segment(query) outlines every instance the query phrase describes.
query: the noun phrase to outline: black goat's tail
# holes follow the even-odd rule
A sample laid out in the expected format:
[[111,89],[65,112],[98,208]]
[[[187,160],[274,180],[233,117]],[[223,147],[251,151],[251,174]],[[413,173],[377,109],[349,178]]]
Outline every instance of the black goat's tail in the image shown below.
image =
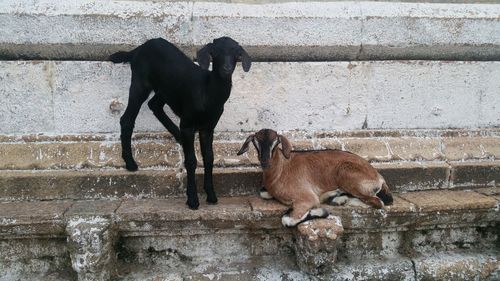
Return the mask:
[[129,52],[123,51],[119,51],[109,56],[109,60],[113,62],[114,63],[126,63],[131,61],[133,57],[134,53],[134,51]]

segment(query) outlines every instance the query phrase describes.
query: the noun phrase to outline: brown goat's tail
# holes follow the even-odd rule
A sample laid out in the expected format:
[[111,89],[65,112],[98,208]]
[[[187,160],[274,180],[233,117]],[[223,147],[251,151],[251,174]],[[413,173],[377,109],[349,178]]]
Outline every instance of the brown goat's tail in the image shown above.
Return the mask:
[[381,190],[375,195],[381,199],[385,205],[392,205],[393,203],[393,197],[390,191],[388,186],[384,180]]
[[134,53],[134,51],[129,52],[123,51],[119,51],[109,56],[109,60],[113,62],[114,63],[124,63],[129,62],[132,60]]

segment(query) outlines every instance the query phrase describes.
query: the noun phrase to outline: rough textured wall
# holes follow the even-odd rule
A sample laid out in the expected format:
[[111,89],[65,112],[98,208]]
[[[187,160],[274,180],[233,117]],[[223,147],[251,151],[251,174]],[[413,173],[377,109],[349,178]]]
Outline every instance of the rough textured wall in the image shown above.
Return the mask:
[[[294,62],[254,63],[249,73],[244,73],[239,65],[233,76],[233,91],[217,128],[218,131],[252,131],[267,127],[279,130],[303,130],[307,131],[328,130],[419,128],[457,128],[496,127],[500,124],[500,62],[378,61],[367,62]],[[127,103],[130,72],[128,65],[99,62],[0,61],[0,134],[46,133],[50,134],[95,133],[100,132],[119,133],[119,119]],[[137,121],[136,131],[164,131],[145,103]]]

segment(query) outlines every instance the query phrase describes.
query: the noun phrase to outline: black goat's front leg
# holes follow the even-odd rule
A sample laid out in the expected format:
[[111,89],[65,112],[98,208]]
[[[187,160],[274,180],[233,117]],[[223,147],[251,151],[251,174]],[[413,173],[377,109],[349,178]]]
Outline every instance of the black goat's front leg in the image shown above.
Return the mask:
[[187,173],[187,190],[186,192],[187,196],[187,200],[186,204],[188,205],[190,209],[196,210],[199,206],[199,201],[197,193],[195,178],[195,172],[197,165],[197,161],[194,148],[194,136],[195,130],[190,128],[181,128],[181,141],[183,149],[184,155],[184,163]]
[[155,116],[162,124],[173,136],[178,143],[181,143],[181,134],[179,129],[176,124],[174,124],[172,120],[167,116],[163,108],[165,104],[160,98],[158,94],[156,94],[148,103],[149,108],[150,108]]
[[207,202],[210,204],[216,204],[218,200],[217,199],[213,186],[213,164],[214,160],[213,151],[213,129],[209,130],[200,130],[199,134],[200,138],[200,145],[203,158],[204,168],[204,189],[207,195]]

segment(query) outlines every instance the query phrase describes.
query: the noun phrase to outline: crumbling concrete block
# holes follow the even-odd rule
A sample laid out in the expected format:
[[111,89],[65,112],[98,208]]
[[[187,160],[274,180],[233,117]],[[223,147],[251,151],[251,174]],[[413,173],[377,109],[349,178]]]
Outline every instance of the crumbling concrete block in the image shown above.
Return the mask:
[[299,224],[294,234],[295,240],[294,246],[296,255],[297,263],[300,269],[311,274],[323,274],[329,271],[329,270],[336,261],[338,238],[344,231],[340,217],[331,215],[325,219],[315,219]]
[[77,216],[69,220],[66,229],[68,236],[68,246],[70,253],[72,267],[78,274],[78,281],[88,281],[109,280],[114,270],[115,263],[114,242],[115,234],[112,228],[111,219],[100,216],[91,216],[81,217]]

